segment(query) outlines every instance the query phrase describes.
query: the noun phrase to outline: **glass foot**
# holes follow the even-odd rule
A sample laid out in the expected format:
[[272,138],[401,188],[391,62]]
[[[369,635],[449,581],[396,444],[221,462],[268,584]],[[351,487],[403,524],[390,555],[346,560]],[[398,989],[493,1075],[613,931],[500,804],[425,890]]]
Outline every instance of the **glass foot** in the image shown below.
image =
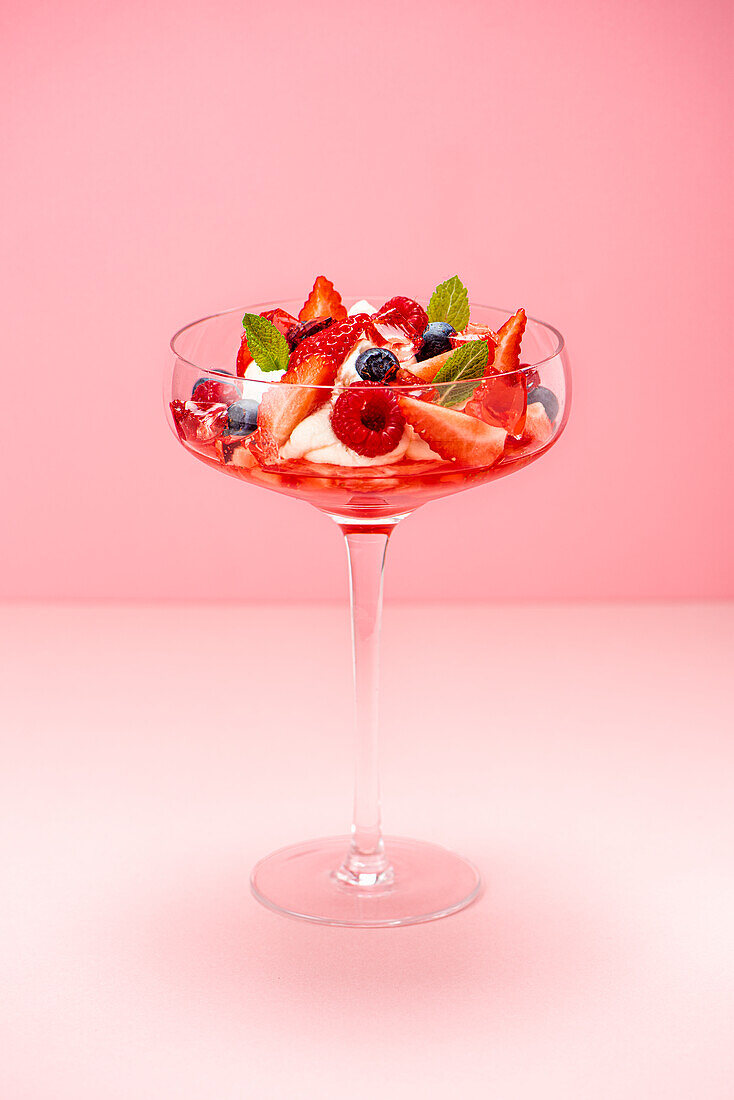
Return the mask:
[[461,910],[477,898],[481,884],[480,875],[473,865],[461,857],[437,845],[408,839],[385,837],[385,850],[393,871],[392,881],[372,886],[355,886],[341,880],[338,875],[350,842],[350,837],[334,837],[311,841],[282,849],[261,860],[252,871],[251,888],[256,899],[272,910],[295,918],[326,924],[359,927],[380,927],[419,923],[437,919]]

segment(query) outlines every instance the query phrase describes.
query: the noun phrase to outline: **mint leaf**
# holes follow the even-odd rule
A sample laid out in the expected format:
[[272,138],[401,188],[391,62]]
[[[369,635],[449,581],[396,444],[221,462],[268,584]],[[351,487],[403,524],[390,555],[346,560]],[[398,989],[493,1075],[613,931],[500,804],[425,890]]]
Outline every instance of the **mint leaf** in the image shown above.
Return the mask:
[[444,383],[455,383],[451,385],[446,385],[439,390],[438,404],[445,406],[455,406],[468,400],[479,382],[486,374],[488,362],[488,343],[484,340],[478,339],[469,341],[454,350],[439,371],[433,380],[433,384]]
[[248,348],[253,358],[261,370],[267,372],[287,369],[290,353],[286,339],[268,319],[254,314],[246,313],[243,318]]
[[470,314],[468,298],[468,293],[458,276],[454,276],[445,282],[437,286],[432,295],[427,310],[429,321],[442,321],[451,324],[457,332],[464,330],[469,322]]

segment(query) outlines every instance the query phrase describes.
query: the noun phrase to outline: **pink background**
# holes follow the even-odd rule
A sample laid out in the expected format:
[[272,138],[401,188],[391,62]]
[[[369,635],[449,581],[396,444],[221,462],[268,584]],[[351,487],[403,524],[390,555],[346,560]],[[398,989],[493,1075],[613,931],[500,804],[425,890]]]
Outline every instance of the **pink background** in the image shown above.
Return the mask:
[[159,392],[169,334],[182,323],[217,308],[304,292],[322,270],[347,292],[373,288],[416,295],[458,271],[477,300],[527,308],[565,331],[576,372],[576,401],[566,438],[550,457],[522,475],[426,509],[395,540],[388,588],[409,598],[715,597],[734,594],[730,497],[732,244],[730,208],[732,8],[727,2],[517,3],[232,3],[15,3],[3,5],[0,66],[4,168],[0,188],[5,264],[2,278],[3,438],[15,472],[3,479],[2,513],[7,522],[0,595],[27,597],[343,598],[343,562],[335,531],[309,508],[220,479],[179,451],[164,424]]

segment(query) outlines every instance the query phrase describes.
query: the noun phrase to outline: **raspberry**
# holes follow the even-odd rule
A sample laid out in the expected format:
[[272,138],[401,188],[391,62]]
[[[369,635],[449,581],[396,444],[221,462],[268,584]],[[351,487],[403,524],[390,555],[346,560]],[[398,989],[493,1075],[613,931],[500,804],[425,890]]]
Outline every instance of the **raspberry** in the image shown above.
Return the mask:
[[343,391],[336,401],[331,416],[331,425],[335,434],[344,444],[363,456],[370,457],[387,454],[395,448],[403,435],[405,420],[395,395],[390,389],[376,382],[356,382]]
[[333,323],[320,331],[303,339],[292,354],[289,361],[289,371],[316,352],[323,353],[333,357],[341,364],[358,341],[364,336],[377,346],[382,346],[385,342],[374,327],[368,314],[358,314],[345,320]]
[[239,389],[234,385],[209,379],[202,378],[197,381],[193,388],[192,399],[199,403],[224,403],[228,405],[238,400],[240,396]]
[[410,340],[421,335],[429,323],[428,315],[419,303],[409,298],[402,296],[397,296],[388,300],[375,315],[373,319],[376,323],[388,325],[399,328]]

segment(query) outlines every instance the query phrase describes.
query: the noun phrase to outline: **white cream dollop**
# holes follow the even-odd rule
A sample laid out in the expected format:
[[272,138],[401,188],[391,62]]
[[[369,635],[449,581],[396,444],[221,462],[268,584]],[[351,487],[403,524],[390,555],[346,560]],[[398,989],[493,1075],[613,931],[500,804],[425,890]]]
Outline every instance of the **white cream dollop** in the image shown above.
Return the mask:
[[293,430],[289,439],[280,449],[281,457],[285,459],[294,459],[309,456],[311,451],[330,446],[337,440],[330,423],[330,417],[334,402],[330,400],[300,422]]
[[371,315],[377,312],[377,307],[374,306],[368,301],[364,299],[357,302],[347,310],[349,316],[354,316],[355,314],[364,313]]
[[254,400],[259,404],[266,390],[266,386],[261,383],[269,383],[278,382],[286,372],[283,370],[264,372],[254,360],[247,368],[245,372],[244,380],[238,380],[241,391],[241,397]]
[[398,444],[393,450],[386,454],[370,457],[361,455],[349,448],[339,440],[329,446],[309,451],[305,457],[314,462],[356,467],[388,465],[399,461],[406,453],[410,440],[409,432],[407,426]]
[[284,460],[304,458],[315,463],[325,463],[346,466],[371,466],[389,464],[397,461],[405,455],[411,441],[411,431],[407,425],[400,440],[395,448],[387,454],[370,457],[361,455],[346,446],[335,434],[331,425],[331,413],[338,394],[336,390],[332,399],[307,417],[295,427],[289,439],[280,449],[280,455]]

